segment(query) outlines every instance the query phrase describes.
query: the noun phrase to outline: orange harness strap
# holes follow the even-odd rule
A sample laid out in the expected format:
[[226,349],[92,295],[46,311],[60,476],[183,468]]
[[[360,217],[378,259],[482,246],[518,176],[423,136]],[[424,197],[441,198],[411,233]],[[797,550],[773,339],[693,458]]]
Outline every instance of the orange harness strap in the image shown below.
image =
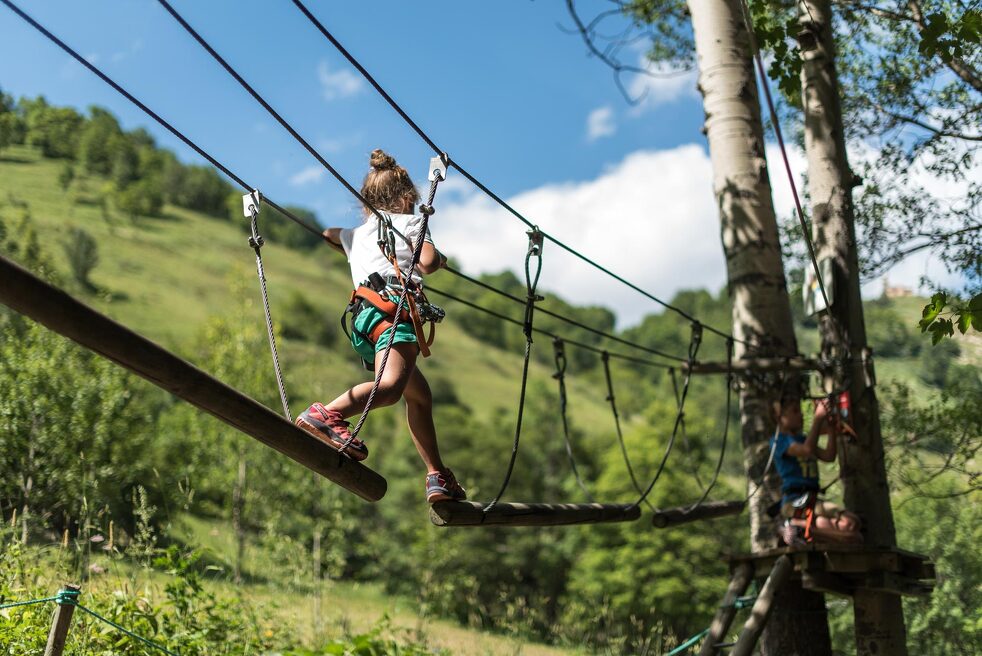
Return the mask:
[[[394,321],[387,317],[395,317],[397,303],[385,297],[368,287],[360,286],[351,295],[351,302],[360,299],[375,307],[388,316],[377,323],[367,336],[372,344],[376,344],[384,332],[393,326]],[[413,297],[410,293],[407,297],[408,308],[404,308],[400,314],[400,321],[412,321],[420,350],[424,358],[430,356],[430,348],[435,338],[435,324],[431,324],[428,336],[424,338],[422,323]],[[396,266],[396,271],[401,281],[401,273]]]

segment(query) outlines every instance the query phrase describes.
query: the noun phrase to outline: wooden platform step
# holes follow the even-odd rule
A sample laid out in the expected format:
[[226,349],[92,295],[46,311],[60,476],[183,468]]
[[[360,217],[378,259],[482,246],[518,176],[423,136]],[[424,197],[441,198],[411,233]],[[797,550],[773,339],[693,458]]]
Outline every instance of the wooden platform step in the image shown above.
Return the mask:
[[443,501],[435,503],[431,506],[430,515],[431,521],[438,526],[551,526],[633,521],[639,519],[641,513],[638,506],[631,504],[554,504],[532,503],[500,503],[487,512],[483,511],[485,504],[474,502]]
[[764,576],[781,556],[787,555],[793,563],[795,575],[801,579],[803,588],[818,591],[850,596],[859,588],[901,595],[928,595],[935,584],[935,566],[926,556],[894,548],[828,544],[810,544],[805,546],[777,548],[753,554],[742,554],[726,556],[732,569],[742,566],[750,566],[754,577]]

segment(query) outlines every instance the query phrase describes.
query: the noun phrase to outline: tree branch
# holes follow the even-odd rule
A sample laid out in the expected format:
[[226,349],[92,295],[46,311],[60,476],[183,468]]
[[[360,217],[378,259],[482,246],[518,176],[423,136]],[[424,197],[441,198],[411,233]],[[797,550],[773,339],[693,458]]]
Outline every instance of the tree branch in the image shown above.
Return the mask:
[[690,66],[675,70],[662,72],[654,71],[648,68],[623,63],[611,54],[619,50],[618,46],[626,40],[629,28],[616,37],[617,42],[602,50],[595,43],[596,29],[603,20],[614,14],[620,13],[620,9],[603,11],[586,25],[576,11],[574,0],[567,0],[567,9],[576,26],[576,30],[581,36],[590,53],[597,57],[613,71],[616,85],[629,104],[638,105],[646,96],[647,92],[636,98],[632,97],[624,85],[620,75],[624,73],[633,73],[661,79],[675,77],[691,72]]

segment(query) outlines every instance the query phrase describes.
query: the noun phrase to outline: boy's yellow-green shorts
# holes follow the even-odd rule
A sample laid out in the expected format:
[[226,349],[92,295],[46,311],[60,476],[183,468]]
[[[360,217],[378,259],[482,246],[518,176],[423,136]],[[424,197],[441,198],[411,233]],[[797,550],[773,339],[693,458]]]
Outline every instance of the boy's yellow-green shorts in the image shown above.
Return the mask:
[[374,346],[367,337],[378,323],[387,317],[387,315],[368,303],[363,303],[363,308],[354,319],[350,339],[352,346],[358,355],[369,365],[373,365],[376,353],[386,348],[391,337],[393,343],[418,343],[414,327],[411,321],[400,322],[395,328],[395,334],[393,338],[393,328],[391,327],[383,332]]

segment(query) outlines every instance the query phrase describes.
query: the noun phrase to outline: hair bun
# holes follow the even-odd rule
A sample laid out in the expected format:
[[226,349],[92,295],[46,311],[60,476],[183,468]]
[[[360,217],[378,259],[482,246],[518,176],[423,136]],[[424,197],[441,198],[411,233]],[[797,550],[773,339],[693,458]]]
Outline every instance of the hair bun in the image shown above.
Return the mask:
[[386,170],[396,168],[397,164],[395,158],[380,149],[375,149],[370,156],[370,165],[377,170]]

